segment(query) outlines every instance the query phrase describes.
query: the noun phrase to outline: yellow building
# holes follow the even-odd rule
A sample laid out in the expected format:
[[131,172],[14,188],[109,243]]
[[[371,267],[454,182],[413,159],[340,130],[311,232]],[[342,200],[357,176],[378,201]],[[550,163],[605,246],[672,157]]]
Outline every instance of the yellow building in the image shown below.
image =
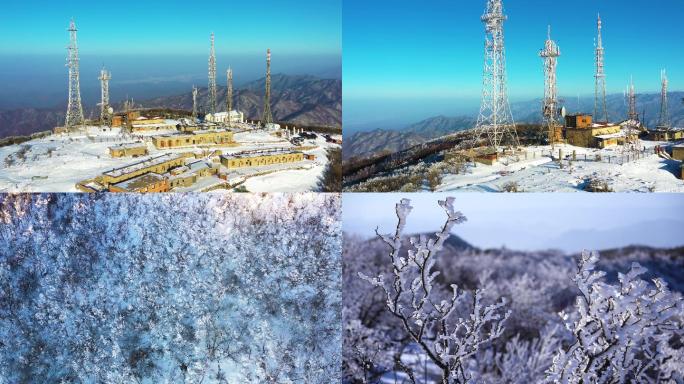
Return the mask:
[[176,129],[176,124],[159,117],[149,118],[142,116],[132,119],[128,121],[132,132],[137,132],[141,131],[162,130]]
[[672,147],[672,158],[676,160],[683,161],[684,161],[684,144],[680,144]]
[[[620,125],[605,123],[593,123],[591,115],[581,114],[577,115],[570,115],[566,116],[566,122],[565,135],[568,144],[581,147],[604,148],[616,145],[623,144],[627,138],[627,134]],[[639,136],[635,132],[629,140],[636,140]]]
[[159,192],[165,192],[169,191],[169,183],[167,178],[157,173],[148,173],[141,175],[109,186],[109,192],[134,192],[138,193]]
[[671,129],[663,128],[657,128],[648,131],[648,139],[654,141],[668,141],[679,140],[684,139],[684,128],[669,128]]
[[110,155],[115,158],[122,157],[129,157],[127,156],[136,157],[148,155],[148,151],[146,145],[141,142],[136,143],[130,143],[120,144],[115,146],[109,147]]
[[233,132],[225,130],[203,130],[184,134],[167,135],[153,136],[152,141],[156,148],[172,148],[196,145],[220,145],[233,144]]
[[100,183],[108,187],[113,184],[115,184],[149,173],[155,173],[162,174],[167,172],[171,169],[176,167],[183,166],[185,162],[185,156],[176,154],[165,154],[144,160],[105,172],[101,177]]
[[196,161],[194,162],[182,167],[176,168],[170,171],[168,177],[171,189],[182,187],[189,187],[196,183],[199,179],[217,174],[218,168],[212,166],[204,161]]
[[253,151],[247,151],[234,154],[224,155],[220,156],[220,160],[222,165],[230,169],[248,167],[256,167],[277,164],[298,162],[304,160],[304,155],[302,152],[287,150],[257,150]]

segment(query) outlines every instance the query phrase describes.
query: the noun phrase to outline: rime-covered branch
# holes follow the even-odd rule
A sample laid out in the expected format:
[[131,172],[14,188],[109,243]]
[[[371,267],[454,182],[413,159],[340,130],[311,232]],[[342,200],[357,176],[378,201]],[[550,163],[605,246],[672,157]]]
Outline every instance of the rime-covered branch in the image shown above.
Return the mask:
[[[397,225],[394,234],[381,235],[376,229],[376,234],[390,249],[388,254],[392,268],[392,276],[386,277],[382,274],[376,277],[369,277],[359,272],[359,276],[373,285],[383,289],[386,296],[386,307],[400,322],[408,335],[442,372],[442,383],[464,383],[470,380],[463,367],[464,360],[475,354],[482,346],[501,336],[508,313],[504,313],[505,299],[489,305],[483,303],[482,291],[477,290],[474,294],[460,289],[452,283],[450,294],[444,298],[444,294],[434,282],[441,272],[434,270],[437,255],[450,235],[452,228],[457,224],[464,222],[466,218],[461,212],[455,211],[453,205],[454,199],[450,197],[438,203],[447,215],[446,221],[439,232],[433,237],[426,236],[410,237],[408,250],[405,255],[402,251],[402,240],[407,218],[412,209],[409,199],[403,199],[396,205]],[[461,318],[456,314],[461,306],[468,307],[469,313]]]
[[664,357],[668,342],[674,331],[681,329],[681,321],[678,317],[681,310],[681,299],[670,293],[665,283],[659,279],[654,279],[652,286],[640,278],[647,270],[637,263],[633,263],[631,269],[625,274],[618,274],[618,284],[612,285],[604,282],[605,272],[595,270],[599,258],[597,253],[584,252],[581,257],[576,275],[573,280],[581,293],[576,303],[577,312],[572,315],[564,315],[566,326],[576,339],[573,344],[557,353],[548,375],[548,382],[571,383],[624,383],[628,382],[651,383],[659,382],[661,373],[654,364]]

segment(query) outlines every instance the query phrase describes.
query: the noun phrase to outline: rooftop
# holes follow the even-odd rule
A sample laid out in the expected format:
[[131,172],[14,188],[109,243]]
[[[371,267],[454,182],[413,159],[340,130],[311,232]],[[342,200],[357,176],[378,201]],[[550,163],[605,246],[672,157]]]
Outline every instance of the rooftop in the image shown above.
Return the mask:
[[142,142],[137,142],[135,143],[123,143],[112,146],[111,149],[130,149],[135,148],[146,147],[146,144]]
[[128,180],[113,184],[117,187],[129,191],[135,190],[153,185],[165,179],[163,176],[156,173],[146,173],[148,174],[141,175]]
[[148,158],[148,159],[136,162],[123,167],[113,169],[103,174],[111,177],[117,177],[123,175],[142,169],[152,166],[164,163],[165,162],[181,158],[183,157],[177,154],[167,153],[159,156]]
[[235,158],[250,158],[264,156],[268,156],[284,154],[291,154],[300,153],[302,152],[289,149],[272,148],[274,149],[255,150],[239,152],[231,154],[221,155],[221,158],[228,158],[226,159]]

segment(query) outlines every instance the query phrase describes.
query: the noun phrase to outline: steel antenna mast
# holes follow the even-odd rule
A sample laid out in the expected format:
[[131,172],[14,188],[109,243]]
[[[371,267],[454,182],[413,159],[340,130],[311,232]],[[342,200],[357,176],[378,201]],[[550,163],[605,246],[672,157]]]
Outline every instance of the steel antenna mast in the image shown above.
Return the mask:
[[70,43],[67,48],[68,52],[68,60],[67,64],[69,75],[69,81],[68,88],[69,96],[66,116],[65,127],[69,129],[84,123],[84,117],[80,94],[79,67],[79,60],[77,38],[77,29],[73,17],[68,30],[70,34]]
[[271,110],[271,53],[270,49],[267,49],[267,62],[265,84],[265,89],[264,104],[262,120],[262,124],[265,126],[273,123],[273,118]]
[[209,79],[208,90],[209,95],[208,100],[209,105],[208,106],[209,113],[214,114],[216,113],[217,104],[216,99],[217,92],[216,89],[216,62],[214,42],[214,33],[212,32],[210,37],[211,43],[209,62],[208,75]]
[[558,107],[557,90],[556,71],[558,58],[561,54],[558,46],[551,38],[551,28],[549,25],[547,39],[544,46],[539,55],[543,59],[544,67],[545,86],[544,93],[544,98],[542,104],[542,114],[547,127],[549,144],[553,147],[555,141],[554,136],[555,128],[558,124]]
[[505,52],[503,29],[503,24],[507,17],[503,12],[502,0],[488,0],[486,10],[481,19],[485,26],[485,57],[483,75],[483,86],[481,107],[474,134],[475,145],[484,134],[488,138],[489,145],[497,149],[504,145],[509,145],[517,147],[519,143],[507,95],[507,86]]
[[594,118],[598,123],[600,117],[603,117],[603,122],[608,122],[608,116],[606,100],[606,77],[604,69],[604,49],[602,43],[602,22],[599,13],[597,21],[597,36],[595,52],[595,95]]

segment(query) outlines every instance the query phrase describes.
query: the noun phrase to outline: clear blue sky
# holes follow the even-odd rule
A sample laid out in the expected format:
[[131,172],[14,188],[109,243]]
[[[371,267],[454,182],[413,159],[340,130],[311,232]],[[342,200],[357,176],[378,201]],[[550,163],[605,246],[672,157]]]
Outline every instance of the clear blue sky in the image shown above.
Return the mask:
[[445,216],[437,201],[451,195],[456,198],[455,207],[464,213],[468,219],[466,223],[455,227],[454,233],[476,246],[484,248],[506,246],[513,249],[530,250],[557,248],[574,252],[585,248],[598,249],[635,244],[657,246],[684,246],[684,240],[681,236],[681,228],[684,223],[680,213],[684,211],[684,194],[611,194],[555,193],[493,194],[465,193],[458,194],[426,193],[409,194],[403,193],[357,193],[343,195],[343,230],[368,238],[374,236],[374,228],[379,227],[381,233],[391,232],[396,224],[395,205],[401,198],[411,198],[414,209],[409,217],[406,233],[428,232],[433,233],[443,224]]
[[268,47],[283,54],[304,53],[339,54],[341,43],[341,0],[324,0],[194,1],[161,0],[151,1],[146,0],[98,1],[75,0],[67,1],[4,0],[0,14],[0,33],[3,37],[0,47],[0,53],[22,54],[27,53],[63,53],[68,40],[67,29],[70,18],[74,16],[79,30],[79,42],[82,50],[97,54],[134,53],[159,54],[206,53],[209,33],[215,31],[217,51],[245,54],[261,52]]
[[[435,0],[419,3],[408,0],[345,0],[343,10],[343,51],[344,98],[351,108],[345,115],[355,123],[353,113],[362,113],[374,110],[395,113],[386,105],[395,102],[400,106],[396,112],[401,114],[405,108],[436,108],[447,112],[449,102],[457,110],[459,103],[477,104],[481,90],[483,58],[484,28],[480,20],[486,0]],[[684,4],[683,0],[572,0],[503,0],[508,20],[504,26],[510,94],[512,100],[524,100],[541,96],[543,91],[542,63],[538,53],[546,38],[547,25],[552,24],[552,36],[562,49],[558,70],[558,86],[560,95],[593,94],[593,54],[597,11],[602,15],[608,92],[622,92],[632,74],[638,92],[658,91],[660,68],[668,68],[671,90],[684,90],[684,51],[682,47]]]

